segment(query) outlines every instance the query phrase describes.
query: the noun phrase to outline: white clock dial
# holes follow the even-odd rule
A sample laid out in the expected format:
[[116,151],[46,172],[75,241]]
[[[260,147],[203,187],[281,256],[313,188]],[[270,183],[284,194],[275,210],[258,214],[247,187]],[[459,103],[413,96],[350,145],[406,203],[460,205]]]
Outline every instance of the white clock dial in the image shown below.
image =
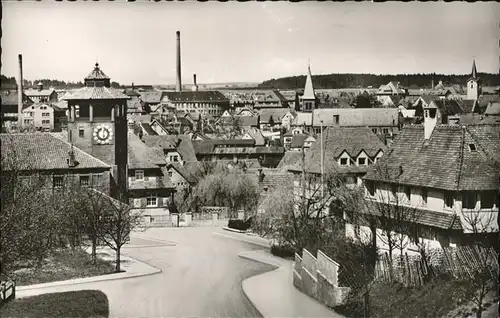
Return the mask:
[[95,141],[99,144],[106,144],[111,142],[113,134],[111,127],[107,125],[98,125],[100,126],[94,128],[93,135]]

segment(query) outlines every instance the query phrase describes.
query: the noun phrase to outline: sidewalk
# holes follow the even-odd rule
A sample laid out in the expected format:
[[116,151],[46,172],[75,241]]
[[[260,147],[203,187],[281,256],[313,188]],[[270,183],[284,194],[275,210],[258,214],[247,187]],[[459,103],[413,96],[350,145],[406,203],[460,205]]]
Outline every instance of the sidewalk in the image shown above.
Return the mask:
[[243,234],[228,231],[224,233],[220,232],[213,232],[213,234],[224,237],[262,246],[268,249],[240,252],[238,256],[244,258],[275,266],[275,270],[245,279],[242,283],[242,287],[245,294],[253,305],[261,314],[264,318],[291,317],[328,317],[343,318],[343,316],[334,312],[307,295],[299,291],[293,284],[293,261],[274,256],[270,253],[269,249],[271,241],[255,235]]
[[[161,272],[161,270],[140,261],[124,255],[122,249],[121,262],[121,269],[125,271],[125,272],[89,277],[72,279],[61,281],[16,287],[16,298],[20,298],[47,293],[48,289],[52,289],[55,287],[60,287],[61,291],[68,289],[74,289],[74,285],[107,281],[130,278],[153,275]],[[109,248],[106,247],[97,249],[98,256],[104,260],[114,261],[115,257],[115,252]],[[86,250],[90,254],[90,248]]]
[[341,318],[342,316],[329,309],[295,288],[293,284],[293,262],[288,260],[273,256],[269,251],[262,250],[241,252],[238,256],[279,267],[272,271],[248,278],[242,282],[242,287],[244,292],[250,301],[262,315],[264,318],[277,317],[330,317]]

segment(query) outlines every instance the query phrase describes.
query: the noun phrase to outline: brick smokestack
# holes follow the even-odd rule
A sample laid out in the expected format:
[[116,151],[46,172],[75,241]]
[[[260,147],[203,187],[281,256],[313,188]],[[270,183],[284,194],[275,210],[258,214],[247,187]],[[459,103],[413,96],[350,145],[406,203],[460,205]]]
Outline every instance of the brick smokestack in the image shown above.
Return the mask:
[[22,126],[23,122],[22,123],[23,117],[22,119],[23,99],[23,75],[22,58],[22,54],[18,54],[19,67],[19,71],[18,86],[17,91],[18,89],[18,128],[19,130]]
[[177,31],[176,34],[176,83],[176,91],[178,92],[182,91],[181,74],[181,59],[180,40],[180,31]]
[[194,84],[192,88],[192,91],[198,91],[198,87],[197,82],[196,74],[193,74],[193,84]]

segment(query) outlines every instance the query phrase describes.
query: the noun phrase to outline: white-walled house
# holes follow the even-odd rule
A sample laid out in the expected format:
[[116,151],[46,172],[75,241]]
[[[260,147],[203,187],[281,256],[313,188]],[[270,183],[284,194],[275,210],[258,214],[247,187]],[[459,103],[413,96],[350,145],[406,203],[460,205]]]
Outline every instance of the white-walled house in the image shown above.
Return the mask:
[[[420,230],[417,238],[407,239],[412,242],[406,247],[408,252],[417,251],[416,240],[424,241],[430,248],[439,248],[449,246],[467,244],[474,241],[492,242],[496,240],[498,233],[498,221],[500,174],[500,124],[459,126],[441,125],[426,112],[424,119],[424,125],[406,126],[395,139],[390,152],[380,163],[372,168],[364,178],[366,199],[399,206],[409,207],[413,214],[410,221]],[[371,230],[366,226],[361,226],[361,231],[370,236]],[[347,226],[348,235],[353,235],[353,226]],[[384,243],[377,239],[378,247],[385,248]]]

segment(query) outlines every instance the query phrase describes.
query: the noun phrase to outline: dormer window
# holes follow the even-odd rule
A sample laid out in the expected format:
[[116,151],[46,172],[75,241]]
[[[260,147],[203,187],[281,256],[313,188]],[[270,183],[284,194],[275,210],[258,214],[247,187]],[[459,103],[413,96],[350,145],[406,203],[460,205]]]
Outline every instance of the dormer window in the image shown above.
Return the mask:
[[358,165],[366,165],[366,158],[358,158]]
[[471,143],[467,146],[469,146],[469,151],[473,152],[477,151],[475,144]]
[[346,158],[340,158],[340,165],[342,166],[346,166],[348,163],[348,159]]

